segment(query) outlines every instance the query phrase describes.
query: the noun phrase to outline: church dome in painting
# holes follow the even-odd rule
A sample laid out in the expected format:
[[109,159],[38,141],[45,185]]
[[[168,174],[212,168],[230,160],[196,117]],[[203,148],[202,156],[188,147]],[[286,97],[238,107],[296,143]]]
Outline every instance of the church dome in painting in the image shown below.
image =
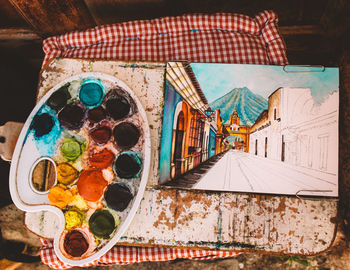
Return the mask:
[[232,125],[238,125],[239,127],[240,123],[240,119],[237,111],[236,108],[230,116],[230,119],[229,124]]

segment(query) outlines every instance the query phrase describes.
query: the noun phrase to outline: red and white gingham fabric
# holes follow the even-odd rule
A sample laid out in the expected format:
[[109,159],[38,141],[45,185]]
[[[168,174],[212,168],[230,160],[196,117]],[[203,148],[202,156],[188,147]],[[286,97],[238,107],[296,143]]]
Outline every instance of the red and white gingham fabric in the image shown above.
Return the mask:
[[[275,13],[271,11],[265,11],[252,18],[241,14],[187,15],[176,17],[168,17],[151,20],[136,21],[96,27],[85,31],[68,33],[63,35],[48,38],[42,43],[45,54],[43,66],[47,64],[54,57],[129,60],[158,61],[185,60],[192,62],[207,62],[253,64],[265,64],[284,65],[288,64],[284,43],[279,33],[277,26],[278,19]],[[240,254],[233,251],[203,250],[180,249],[174,248],[156,248],[115,246],[98,260],[83,266],[122,264],[150,261],[163,261],[181,258],[200,260],[230,257]],[[55,269],[66,269],[71,267],[58,259],[54,251],[52,241],[42,240],[41,258],[44,263]]]
[[[154,261],[163,261],[174,260],[180,258],[195,260],[203,260],[219,258],[226,258],[235,256],[239,254],[238,252],[230,251],[204,250],[170,248],[154,247],[150,248],[144,247],[114,246],[111,250],[97,260],[81,266],[81,267],[96,266],[108,266],[116,264],[123,265],[135,263]],[[44,263],[55,269],[67,269],[73,267],[60,261],[54,251],[52,241],[49,241],[41,239],[42,247],[40,253],[43,264]]]
[[221,13],[210,15],[185,15],[177,17],[167,17],[151,20],[134,21],[97,27],[85,31],[68,33],[63,35],[48,38],[42,43],[45,54],[44,65],[51,59],[55,57],[104,59],[133,60],[160,61],[185,60],[192,62],[207,62],[253,64],[267,64],[284,65],[289,63],[286,57],[284,42],[279,34],[277,26],[278,19],[275,13],[271,11],[265,11],[252,18],[244,15]]

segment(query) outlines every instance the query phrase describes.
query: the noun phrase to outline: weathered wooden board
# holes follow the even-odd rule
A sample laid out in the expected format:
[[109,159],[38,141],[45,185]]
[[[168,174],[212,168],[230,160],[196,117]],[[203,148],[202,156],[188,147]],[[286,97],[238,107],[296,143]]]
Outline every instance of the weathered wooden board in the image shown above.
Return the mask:
[[[321,252],[328,248],[333,242],[336,230],[336,221],[338,201],[334,199],[303,199],[295,197],[194,191],[169,189],[157,187],[158,177],[158,163],[160,143],[162,114],[164,73],[166,63],[130,63],[111,61],[95,61],[72,59],[54,59],[41,71],[38,93],[38,99],[44,95],[49,89],[65,78],[83,72],[102,72],[116,76],[127,84],[135,93],[144,107],[150,124],[152,151],[151,169],[146,192],[136,215],[120,244],[145,246],[158,245],[164,246],[245,250],[281,253],[310,255]],[[27,220],[32,217],[27,214]]]
[[62,34],[66,32],[85,29],[96,25],[84,1],[83,0],[67,1],[45,1],[33,0],[29,1],[17,0],[8,0],[15,7],[18,12],[37,33],[45,37],[53,35]]

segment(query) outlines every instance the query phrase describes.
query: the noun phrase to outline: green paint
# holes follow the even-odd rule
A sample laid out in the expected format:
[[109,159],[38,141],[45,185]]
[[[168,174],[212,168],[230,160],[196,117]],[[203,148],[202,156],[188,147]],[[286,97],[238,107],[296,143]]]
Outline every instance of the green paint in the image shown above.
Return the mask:
[[91,232],[97,237],[105,239],[108,239],[118,225],[118,223],[110,212],[106,210],[96,210],[92,215],[89,220],[89,227]]
[[68,101],[71,97],[70,93],[69,93],[68,89],[70,85],[68,82],[67,84],[66,84],[53,93],[47,101],[47,105],[53,109],[57,111],[61,109],[66,105]]
[[67,160],[72,161],[76,160],[81,154],[82,152],[80,144],[76,141],[72,139],[65,139],[61,147],[61,152],[62,154]]

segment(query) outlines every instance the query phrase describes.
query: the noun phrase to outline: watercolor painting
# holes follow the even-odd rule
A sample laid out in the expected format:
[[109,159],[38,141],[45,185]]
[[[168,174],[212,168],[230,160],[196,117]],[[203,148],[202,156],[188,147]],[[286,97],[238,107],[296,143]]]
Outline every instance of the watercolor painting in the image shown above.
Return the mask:
[[165,84],[163,122],[160,159],[160,184],[172,187],[207,190],[244,192],[253,193],[338,197],[338,139],[339,97],[339,70],[335,67],[320,67],[274,66],[227,64],[175,62],[169,62],[167,66]]

